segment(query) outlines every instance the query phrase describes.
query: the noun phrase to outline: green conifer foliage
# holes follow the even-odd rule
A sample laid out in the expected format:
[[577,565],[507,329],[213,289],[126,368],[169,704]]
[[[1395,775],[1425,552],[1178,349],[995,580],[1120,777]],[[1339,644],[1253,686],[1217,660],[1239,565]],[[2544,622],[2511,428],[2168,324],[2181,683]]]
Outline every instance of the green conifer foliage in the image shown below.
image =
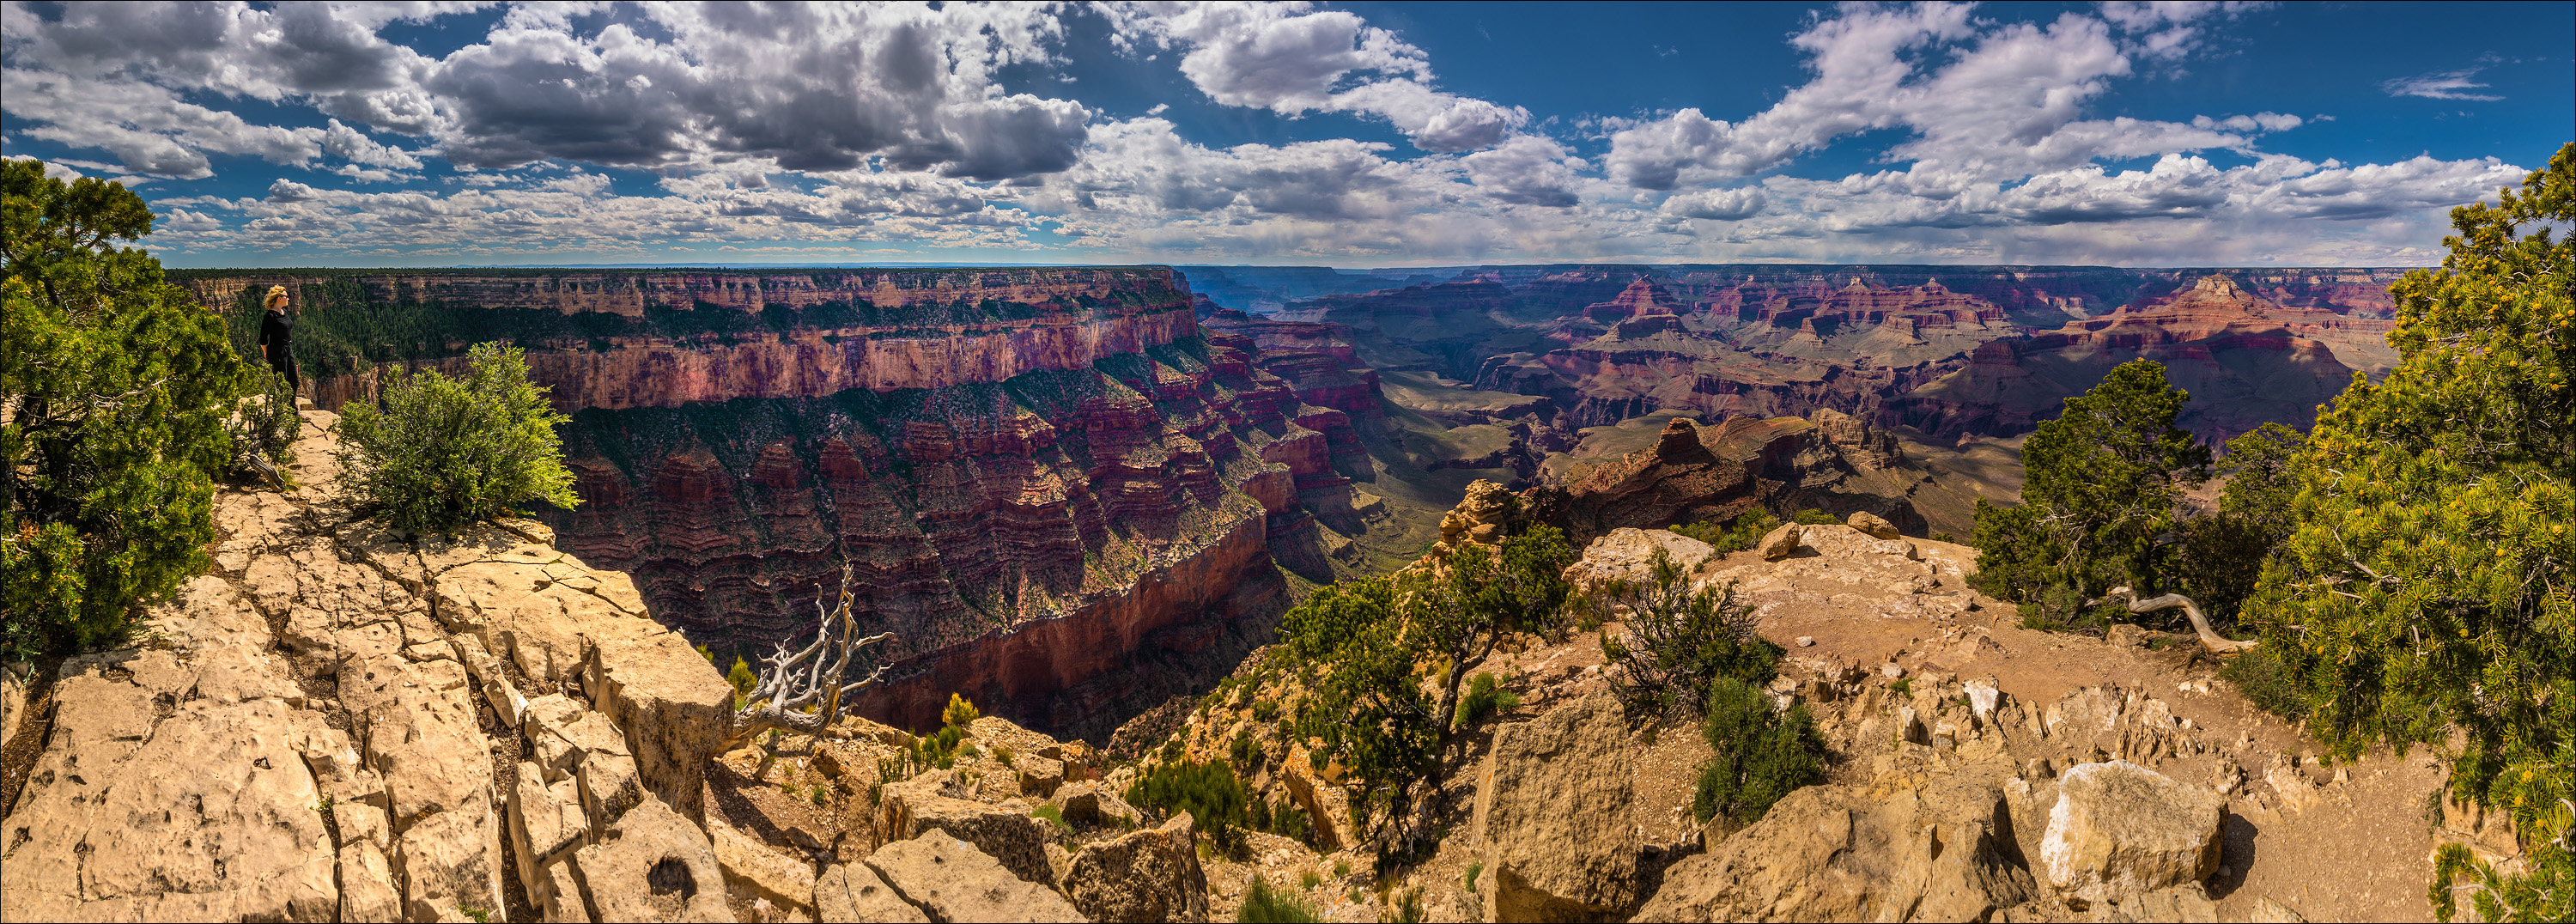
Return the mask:
[[2453,210],[2454,235],[2441,269],[2411,273],[2395,287],[2398,325],[2388,338],[2402,360],[2378,385],[2359,376],[2315,428],[2297,466],[2296,526],[2245,610],[2263,632],[2263,648],[2316,705],[2308,728],[2344,758],[2375,744],[2443,743],[2457,729],[2466,733],[2451,779],[2454,795],[2510,811],[2532,853],[2532,878],[2497,877],[2457,851],[2447,851],[2432,898],[2438,911],[2452,913],[2455,876],[2475,872],[2489,888],[2471,890],[2488,919],[2565,919],[2576,906],[2576,870],[2567,848],[2571,796],[2576,790],[2576,515],[2576,245],[2552,232],[2576,221],[2576,144],[2570,144],[2495,206],[2475,204]]
[[339,424],[346,448],[342,484],[361,505],[379,511],[396,528],[418,531],[449,531],[470,522],[503,515],[532,499],[568,508],[580,503],[564,464],[555,427],[570,420],[547,405],[541,388],[531,383],[522,349],[495,342],[473,346],[466,376],[452,379],[433,369],[407,374],[389,372],[377,407],[352,403]]
[[0,419],[0,601],[0,660],[103,644],[118,637],[139,605],[169,592],[204,566],[203,547],[214,539],[210,500],[215,480],[229,473],[234,443],[225,421],[252,377],[226,338],[224,321],[165,281],[158,261],[141,248],[114,246],[150,234],[152,217],[140,197],[120,185],[84,178],[68,184],[45,177],[37,160],[0,159]]
[[2182,493],[2207,478],[2209,449],[2174,423],[2189,394],[2168,385],[2161,364],[2142,359],[2122,364],[2085,395],[2067,399],[2060,418],[2041,423],[2024,446],[2025,481],[2022,507],[2003,508],[1978,501],[1973,546],[1983,551],[1976,582],[1985,592],[2017,602],[2034,603],[2050,598],[2052,587],[2071,600],[2096,597],[2115,585],[2127,584],[2142,594],[2159,592],[2174,553],[2176,504]]

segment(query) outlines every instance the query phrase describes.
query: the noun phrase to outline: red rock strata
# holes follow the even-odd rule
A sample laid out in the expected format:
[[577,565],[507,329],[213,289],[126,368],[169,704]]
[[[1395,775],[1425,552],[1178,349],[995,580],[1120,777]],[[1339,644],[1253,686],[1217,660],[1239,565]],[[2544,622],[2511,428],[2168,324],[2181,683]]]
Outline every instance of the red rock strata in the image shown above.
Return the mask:
[[[412,365],[460,366],[464,338],[506,337],[526,345],[532,374],[575,419],[564,431],[581,506],[544,515],[567,550],[632,575],[657,619],[725,656],[760,654],[811,629],[817,596],[837,590],[842,561],[854,564],[864,632],[895,631],[893,680],[855,704],[862,713],[910,727],[934,727],[949,692],[965,692],[989,712],[1056,727],[1056,698],[1077,686],[1085,703],[1119,694],[1104,677],[1141,655],[1197,652],[1284,608],[1285,587],[1267,551],[1272,524],[1299,519],[1298,489],[1342,484],[1334,459],[1361,451],[1351,417],[1376,412],[1374,375],[1321,352],[1264,352],[1249,338],[1200,330],[1189,293],[1166,268],[768,273],[368,274],[302,277],[199,274],[185,280],[207,304],[230,305],[273,284],[290,284],[320,342],[365,356],[413,353]],[[325,405],[368,394],[377,366],[316,370]],[[378,319],[394,317],[455,339],[425,347]]]

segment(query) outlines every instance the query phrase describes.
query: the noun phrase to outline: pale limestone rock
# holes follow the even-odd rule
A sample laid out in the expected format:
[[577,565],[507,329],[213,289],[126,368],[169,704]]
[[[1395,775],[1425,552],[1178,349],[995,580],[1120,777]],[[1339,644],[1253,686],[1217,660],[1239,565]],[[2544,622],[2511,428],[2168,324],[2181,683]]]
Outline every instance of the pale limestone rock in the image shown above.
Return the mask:
[[413,920],[430,920],[471,908],[493,913],[504,907],[501,886],[503,857],[498,820],[489,803],[479,806],[463,806],[440,811],[420,819],[397,837],[392,859],[397,879],[402,883],[405,913]]
[[1655,551],[1666,551],[1671,562],[1685,569],[1693,568],[1711,555],[1714,549],[1706,543],[1665,530],[1619,528],[1595,540],[1584,550],[1581,558],[1565,569],[1563,577],[1580,592],[1597,592],[1614,581],[1625,580],[1634,586],[1652,581],[1652,561]]
[[678,635],[638,618],[623,621],[652,630],[641,637],[602,639],[592,661],[593,673],[584,680],[596,707],[625,732],[645,787],[693,818],[700,814],[705,770],[731,723],[733,689],[713,666]]
[[930,918],[919,908],[905,901],[873,870],[862,864],[836,864],[824,870],[816,880],[812,906],[819,924],[840,924],[844,922],[884,922],[888,924],[928,924]]
[[919,838],[895,841],[874,852],[864,862],[905,900],[923,909],[934,922],[1081,922],[1089,920],[1051,888],[1027,881],[971,844],[942,832],[933,832]]
[[340,847],[361,843],[373,845],[380,853],[391,847],[391,830],[387,813],[380,805],[364,801],[336,801],[333,806],[333,819],[339,835]]
[[1136,831],[1108,840],[1083,845],[1062,878],[1064,894],[1080,912],[1097,921],[1150,922],[1204,922],[1208,915],[1207,881],[1196,854],[1193,819],[1183,812],[1157,828]]
[[[325,919],[337,912],[337,851],[319,811],[322,795],[295,744],[321,728],[318,717],[275,696],[240,697],[283,686],[236,673],[261,669],[257,658],[202,652],[196,664],[183,663],[173,651],[125,650],[66,659],[60,670],[52,730],[17,805],[0,833],[0,918],[11,920],[179,917]],[[230,688],[226,702],[189,696],[201,679]]]
[[1764,561],[1777,561],[1788,557],[1800,547],[1804,526],[1796,523],[1786,523],[1770,531],[1757,543],[1755,551]]
[[571,861],[567,858],[548,865],[542,872],[546,901],[538,908],[547,924],[590,924],[595,920],[575,878]]
[[1666,870],[1660,890],[1633,917],[1638,921],[1779,920],[1985,920],[1994,910],[2024,903],[2037,887],[2027,871],[2008,859],[2003,794],[1990,785],[1950,782],[1878,797],[1851,787],[1811,786],[1791,792],[1756,823]]
[[1632,785],[1632,762],[1622,712],[1614,697],[1598,693],[1549,711],[1535,722],[1501,729],[1480,775],[1473,823],[1488,878],[1481,886],[1491,920],[1543,920],[1622,913],[1635,904],[1637,868]]
[[593,830],[603,830],[618,820],[634,806],[651,800],[641,783],[633,758],[620,754],[590,753],[583,761],[576,777],[581,805]]
[[930,775],[911,781],[883,786],[879,803],[878,830],[890,841],[912,839],[933,831],[944,831],[971,844],[1017,876],[1030,882],[1051,884],[1054,880],[1042,847],[1047,839],[1046,822],[1018,809],[953,798],[939,793],[947,781],[945,775]]
[[1308,815],[1316,847],[1326,853],[1339,850],[1356,843],[1349,825],[1348,796],[1342,788],[1318,778],[1309,753],[1302,744],[1292,747],[1283,765],[1283,774],[1291,797]]
[[1061,817],[1070,825],[1081,827],[1118,826],[1132,826],[1141,822],[1141,814],[1108,789],[1093,783],[1064,784],[1048,799],[1048,803],[1058,807]]
[[428,815],[459,808],[491,805],[491,772],[487,742],[467,692],[468,683],[462,666],[451,660],[416,662],[381,656],[343,665],[339,675],[342,701],[365,731],[365,763],[385,779],[394,831],[399,834]]
[[2052,811],[2041,849],[2043,864],[2052,886],[2086,900],[2111,901],[2205,879],[2217,869],[2226,800],[2206,787],[2182,783],[2125,760],[2074,766],[2059,780],[2060,796]]
[[726,904],[723,875],[704,831],[656,798],[648,798],[623,816],[598,843],[576,851],[571,866],[582,892],[600,921],[676,921],[731,922],[736,920]]
[[1846,521],[1847,526],[1873,538],[1883,540],[1895,540],[1900,538],[1901,534],[1893,524],[1883,518],[1869,512],[1863,511],[1851,514]]
[[708,827],[714,853],[728,885],[739,896],[765,898],[777,907],[791,911],[809,910],[817,889],[814,871],[807,862],[780,854],[741,831],[720,821],[711,821]]
[[518,877],[532,907],[543,907],[546,881],[540,872],[588,843],[590,830],[575,781],[567,779],[548,786],[536,763],[523,761],[516,766],[516,778],[508,797],[507,818]]
[[338,920],[345,922],[391,922],[404,920],[401,898],[395,888],[391,872],[382,848],[377,843],[361,840],[344,845],[339,852],[339,893]]

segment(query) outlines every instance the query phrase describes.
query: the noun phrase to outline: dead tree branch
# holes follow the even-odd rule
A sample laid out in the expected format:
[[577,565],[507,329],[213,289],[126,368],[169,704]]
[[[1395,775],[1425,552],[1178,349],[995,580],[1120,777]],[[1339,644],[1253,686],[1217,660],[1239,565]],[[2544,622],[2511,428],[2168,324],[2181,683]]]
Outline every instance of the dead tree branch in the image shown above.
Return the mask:
[[882,663],[862,679],[844,683],[850,663],[859,650],[893,639],[892,632],[861,638],[855,637],[852,590],[855,584],[851,566],[845,561],[836,605],[827,609],[822,598],[815,600],[820,620],[816,638],[801,650],[790,652],[787,641],[780,641],[774,654],[763,658],[759,681],[735,715],[719,752],[734,750],[762,732],[773,728],[803,734],[819,734],[837,719],[845,698],[881,680],[888,667]]
[[2210,652],[2219,654],[2236,653],[2257,647],[2258,642],[2229,640],[2217,634],[2198,606],[2185,595],[2171,593],[2143,600],[2139,600],[2131,587],[2113,587],[2108,594],[2128,598],[2127,609],[2131,614],[2141,614],[2175,608],[2182,608],[2193,627],[2200,642]]

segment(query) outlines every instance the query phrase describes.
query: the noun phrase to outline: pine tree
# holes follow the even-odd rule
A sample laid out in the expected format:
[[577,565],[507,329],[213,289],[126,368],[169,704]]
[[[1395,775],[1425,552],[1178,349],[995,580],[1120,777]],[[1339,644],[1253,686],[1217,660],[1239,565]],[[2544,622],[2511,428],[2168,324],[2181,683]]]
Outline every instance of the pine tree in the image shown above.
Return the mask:
[[2381,741],[2400,747],[2464,737],[2449,780],[2453,796],[2510,811],[2530,851],[2529,877],[2499,876],[2455,848],[2444,851],[2430,897],[2446,919],[2453,912],[2457,878],[2470,877],[2469,897],[2486,919],[2563,920],[2576,911],[2576,863],[2569,851],[2571,797],[2576,795],[2576,518],[2576,245],[2552,233],[2576,221],[2576,144],[2568,145],[2497,204],[2455,208],[2442,268],[2411,273],[2394,287],[2398,321],[2389,338],[2401,361],[2380,384],[2359,376],[2315,427],[2296,469],[2295,528],[2245,611],[2264,631],[2263,648],[2315,705],[2308,729],[2346,759]]
[[2025,481],[2022,507],[2004,508],[1978,501],[1973,545],[1983,551],[1976,581],[1989,594],[2027,604],[2057,597],[2082,600],[2124,583],[2147,595],[2166,583],[2176,549],[2176,505],[2182,493],[2207,478],[2209,449],[2174,423],[2189,395],[2168,385],[2161,364],[2140,358],[2120,365],[2085,395],[2067,399],[2060,418],[2041,423],[2024,446]]
[[45,177],[39,161],[0,159],[0,260],[0,427],[0,660],[104,644],[119,637],[139,605],[166,594],[204,566],[203,547],[214,539],[211,492],[235,459],[226,419],[252,381],[249,367],[229,345],[223,320],[165,281],[159,262],[142,248],[115,246],[150,235],[152,217],[140,197],[120,185],[87,178],[68,183]]

